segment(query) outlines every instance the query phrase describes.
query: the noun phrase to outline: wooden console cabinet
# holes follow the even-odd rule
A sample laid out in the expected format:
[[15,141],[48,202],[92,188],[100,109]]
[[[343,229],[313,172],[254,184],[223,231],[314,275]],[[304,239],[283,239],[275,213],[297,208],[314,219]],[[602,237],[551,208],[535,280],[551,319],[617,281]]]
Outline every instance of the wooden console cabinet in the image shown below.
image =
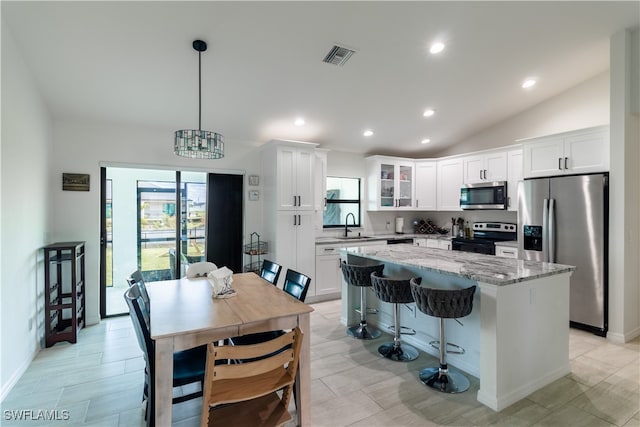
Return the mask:
[[50,347],[57,342],[64,341],[76,343],[79,330],[85,325],[85,242],[57,242],[44,247],[45,310],[45,346]]

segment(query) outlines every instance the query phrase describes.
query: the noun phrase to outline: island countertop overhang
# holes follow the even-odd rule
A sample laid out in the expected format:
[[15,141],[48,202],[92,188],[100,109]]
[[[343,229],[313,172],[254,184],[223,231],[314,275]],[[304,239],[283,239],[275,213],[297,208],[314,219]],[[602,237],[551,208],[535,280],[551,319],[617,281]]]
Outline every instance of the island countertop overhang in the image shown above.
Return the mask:
[[381,245],[345,248],[341,250],[344,254],[357,256],[383,262],[389,262],[434,272],[452,275],[476,281],[500,286],[508,285],[574,271],[576,267],[567,265],[521,260],[467,252],[453,251],[415,246],[408,244],[398,244],[389,246]]

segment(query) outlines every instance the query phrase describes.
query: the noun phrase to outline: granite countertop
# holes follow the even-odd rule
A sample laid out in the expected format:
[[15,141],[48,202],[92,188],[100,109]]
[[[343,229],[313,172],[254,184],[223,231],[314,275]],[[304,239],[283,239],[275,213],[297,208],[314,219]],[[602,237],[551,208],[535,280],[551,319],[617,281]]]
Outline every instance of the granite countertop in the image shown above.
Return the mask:
[[385,245],[354,247],[342,249],[345,253],[385,262],[408,266],[444,274],[449,274],[473,280],[496,285],[507,285],[548,276],[574,271],[576,267],[567,265],[527,261],[459,251],[448,251],[405,244]]
[[360,242],[382,241],[411,238],[420,238],[451,240],[452,236],[451,235],[433,234],[416,234],[412,233],[400,234],[391,233],[389,234],[369,235],[363,236],[350,236],[346,238],[339,236],[317,236],[315,240],[317,244],[325,244],[348,243],[351,245]]

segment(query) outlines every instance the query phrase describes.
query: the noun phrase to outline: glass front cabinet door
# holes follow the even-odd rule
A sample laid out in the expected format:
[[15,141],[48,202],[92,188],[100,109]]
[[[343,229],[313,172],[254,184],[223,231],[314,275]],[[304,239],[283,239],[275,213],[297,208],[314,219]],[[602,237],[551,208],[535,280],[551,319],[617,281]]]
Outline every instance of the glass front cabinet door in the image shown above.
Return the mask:
[[372,156],[367,158],[368,170],[368,210],[409,210],[414,208],[414,163],[410,160],[388,158],[381,156]]

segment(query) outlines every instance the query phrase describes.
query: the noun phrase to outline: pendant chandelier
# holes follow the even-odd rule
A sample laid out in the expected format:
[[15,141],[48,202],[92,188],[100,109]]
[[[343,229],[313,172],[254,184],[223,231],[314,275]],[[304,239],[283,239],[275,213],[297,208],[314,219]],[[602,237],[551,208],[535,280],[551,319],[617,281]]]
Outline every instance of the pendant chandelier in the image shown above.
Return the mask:
[[174,149],[174,153],[179,156],[202,159],[218,159],[224,157],[224,147],[223,136],[218,133],[201,129],[201,53],[207,50],[207,43],[201,40],[194,40],[192,46],[198,52],[199,68],[198,78],[199,82],[198,130],[188,129],[179,130],[175,132]]

